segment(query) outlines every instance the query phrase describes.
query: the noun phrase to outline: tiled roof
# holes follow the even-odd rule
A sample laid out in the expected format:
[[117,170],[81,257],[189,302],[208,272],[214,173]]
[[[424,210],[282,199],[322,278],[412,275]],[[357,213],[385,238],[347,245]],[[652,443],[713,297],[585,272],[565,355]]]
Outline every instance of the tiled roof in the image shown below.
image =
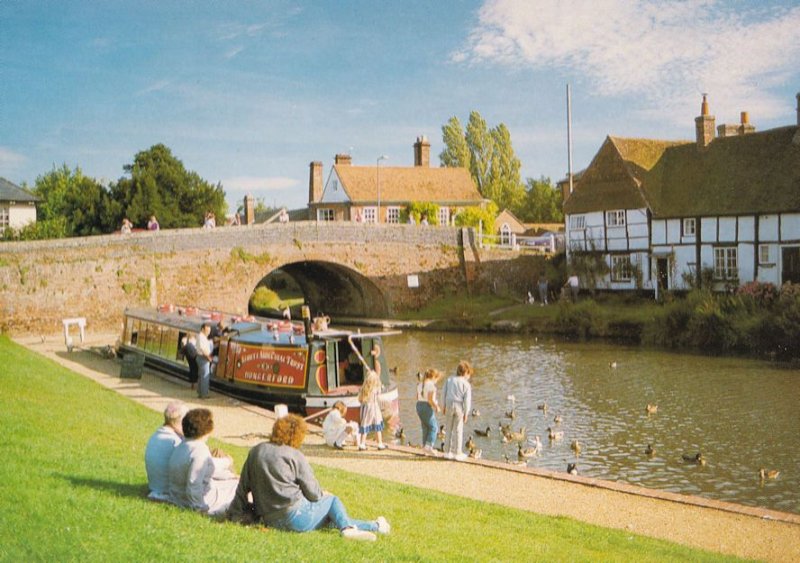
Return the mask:
[[[445,204],[478,205],[484,200],[477,190],[468,171],[464,168],[394,167],[382,167],[380,173],[381,202],[387,204],[409,202],[433,202]],[[376,166],[357,166],[340,164],[333,167],[352,203],[373,202],[377,201],[377,184],[378,172]]]
[[13,201],[22,202],[39,201],[39,199],[27,190],[24,189],[12,183],[4,178],[0,177],[0,201]]
[[799,127],[791,126],[738,136],[715,138],[706,149],[700,151],[694,142],[676,142],[642,139],[607,138],[564,205],[565,212],[571,214],[614,209],[649,208],[654,217],[674,217],[763,213],[800,210],[800,144],[793,142]]

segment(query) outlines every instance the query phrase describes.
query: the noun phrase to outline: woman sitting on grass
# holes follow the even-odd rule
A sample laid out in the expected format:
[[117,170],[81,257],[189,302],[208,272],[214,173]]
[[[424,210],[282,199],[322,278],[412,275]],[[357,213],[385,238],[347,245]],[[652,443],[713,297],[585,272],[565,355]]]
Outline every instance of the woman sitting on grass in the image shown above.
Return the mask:
[[236,475],[231,471],[232,459],[226,456],[214,458],[206,443],[214,427],[212,411],[202,408],[190,410],[184,417],[182,421],[184,441],[175,448],[169,460],[169,499],[175,504],[215,516],[224,514],[232,502],[238,482]]
[[[303,453],[298,449],[306,436],[307,426],[303,419],[295,415],[287,415],[277,420],[274,424],[270,441],[259,444],[251,450],[244,465],[235,497],[228,514],[230,519],[239,522],[248,522],[253,514],[258,522],[282,530],[304,532],[328,526],[337,528],[345,538],[373,541],[377,538],[373,532],[388,534],[391,528],[385,518],[380,517],[373,521],[362,521],[349,518],[343,504],[339,498],[323,491]],[[253,500],[252,506],[247,500],[250,493]]]

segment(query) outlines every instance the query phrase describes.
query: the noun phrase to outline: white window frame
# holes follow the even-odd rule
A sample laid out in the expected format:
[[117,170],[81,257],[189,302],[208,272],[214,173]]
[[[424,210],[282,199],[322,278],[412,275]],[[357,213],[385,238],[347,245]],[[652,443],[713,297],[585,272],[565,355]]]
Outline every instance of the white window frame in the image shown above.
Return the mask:
[[440,207],[437,216],[440,226],[449,226],[450,211],[448,207]]
[[626,219],[625,210],[612,210],[606,212],[606,219],[607,225],[611,227],[624,226],[626,225]]
[[616,282],[627,282],[633,280],[633,264],[630,255],[611,255],[611,281]]
[[763,265],[764,264],[771,264],[772,262],[770,258],[771,253],[769,244],[760,244],[758,247],[759,264]]
[[10,206],[6,205],[0,205],[0,229],[4,229],[10,227]]
[[570,215],[570,229],[575,230],[581,230],[585,229],[585,219],[586,219],[585,215]]
[[330,222],[335,220],[335,213],[333,208],[317,208],[317,221]]
[[377,223],[377,207],[363,207],[362,211],[363,223]]
[[387,215],[386,221],[387,223],[398,224],[400,223],[400,214],[401,210],[400,207],[387,207],[386,212],[386,217]]
[[503,223],[500,229],[500,245],[506,246],[511,244],[511,239],[512,233],[510,225],[507,223]]
[[682,232],[683,236],[696,236],[696,218],[684,218],[682,222]]
[[714,247],[714,278],[717,280],[738,280],[738,247]]

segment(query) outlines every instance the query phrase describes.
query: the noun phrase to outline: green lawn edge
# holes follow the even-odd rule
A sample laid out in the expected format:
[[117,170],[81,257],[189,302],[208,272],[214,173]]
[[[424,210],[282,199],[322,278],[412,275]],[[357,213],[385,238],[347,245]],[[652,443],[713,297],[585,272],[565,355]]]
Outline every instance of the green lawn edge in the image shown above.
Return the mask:
[[[348,542],[332,531],[297,534],[215,522],[199,514],[147,500],[143,456],[145,441],[161,421],[161,415],[14,343],[0,335],[0,445],[6,461],[0,468],[0,561],[126,561],[185,560],[245,561],[278,558],[285,561],[462,561],[726,561],[735,559],[621,531],[581,523],[567,518],[548,517],[319,466],[314,468],[324,488],[341,496],[353,518],[370,518],[383,514],[392,522],[393,532],[374,543]],[[248,449],[226,444],[225,449],[241,468]]]

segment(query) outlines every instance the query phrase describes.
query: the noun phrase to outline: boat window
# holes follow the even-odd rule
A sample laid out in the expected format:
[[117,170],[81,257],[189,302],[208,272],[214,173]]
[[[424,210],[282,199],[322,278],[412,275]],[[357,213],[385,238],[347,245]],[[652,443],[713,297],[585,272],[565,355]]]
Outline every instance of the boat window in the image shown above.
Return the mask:
[[137,319],[133,319],[129,318],[129,327],[128,329],[129,341],[132,346],[138,346],[138,339],[140,328],[140,321]]
[[[362,385],[364,378],[364,372],[362,364],[355,353],[350,347],[348,342],[344,340],[339,342],[339,356],[342,360],[342,364],[341,373],[343,373],[343,379],[342,384],[351,385]],[[358,340],[355,344],[358,345]]]
[[328,341],[326,344],[326,363],[327,383],[328,391],[331,391],[339,386],[339,370],[340,366],[339,361],[339,349],[336,341]]

